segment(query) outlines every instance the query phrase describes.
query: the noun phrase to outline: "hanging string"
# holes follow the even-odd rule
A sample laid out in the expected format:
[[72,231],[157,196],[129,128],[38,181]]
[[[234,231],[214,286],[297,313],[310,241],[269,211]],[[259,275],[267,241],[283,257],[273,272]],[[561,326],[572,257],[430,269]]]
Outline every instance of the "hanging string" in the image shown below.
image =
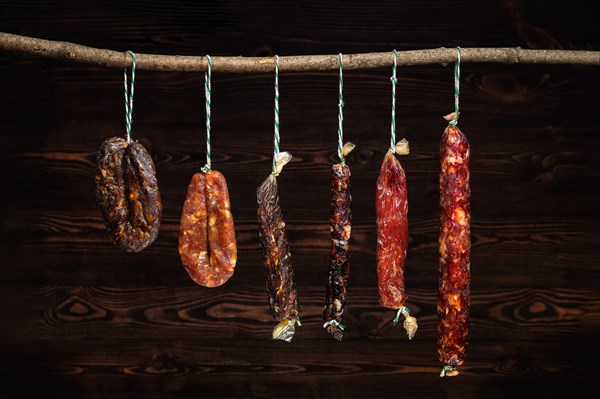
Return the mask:
[[127,51],[126,54],[128,54],[132,57],[133,63],[132,62],[131,83],[131,89],[129,90],[127,82],[127,68],[124,69],[124,78],[125,100],[125,112],[126,124],[127,142],[130,143],[131,141],[131,129],[132,121],[133,103],[134,91],[135,75],[135,71],[137,60],[135,55],[132,51]]
[[280,140],[279,123],[279,56],[275,54],[275,93],[274,128],[274,146],[273,169],[273,174],[278,175],[277,168],[277,157],[279,153]]
[[455,114],[453,119],[449,122],[450,126],[456,126],[459,116],[459,100],[460,78],[460,60],[461,52],[460,47],[457,47],[457,60],[455,63],[454,71],[455,83],[455,88],[454,92],[455,100]]
[[343,144],[343,110],[344,106],[343,95],[343,57],[342,53],[339,53],[339,91],[338,114],[338,155],[341,163],[345,162],[344,156],[342,152]]
[[396,76],[397,64],[397,51],[393,50],[394,59],[393,68],[393,74],[390,79],[392,83],[392,106],[391,129],[391,135],[390,148],[389,150],[393,153],[395,153],[396,137],[396,123],[395,119],[396,109],[396,86],[398,81]]
[[202,170],[205,173],[211,170],[211,148],[210,139],[211,117],[211,65],[212,63],[210,55],[206,55],[207,59],[207,72],[205,72],[205,95],[206,117],[206,163]]

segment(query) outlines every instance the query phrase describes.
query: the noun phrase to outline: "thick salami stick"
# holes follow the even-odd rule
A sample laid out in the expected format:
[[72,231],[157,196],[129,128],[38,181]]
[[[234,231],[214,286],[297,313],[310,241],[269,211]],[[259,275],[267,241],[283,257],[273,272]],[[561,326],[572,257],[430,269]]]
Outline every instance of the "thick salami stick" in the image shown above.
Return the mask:
[[[324,327],[336,340],[342,340],[345,326],[341,323],[343,316],[346,299],[347,287],[350,271],[350,260],[349,241],[351,234],[351,222],[352,224],[350,182],[351,172],[345,162],[341,162],[332,166],[331,213],[330,219],[331,241],[331,251],[328,276],[328,283],[326,289],[326,301],[323,315]],[[341,153],[343,158],[354,148],[354,144],[346,142]]]
[[179,252],[182,263],[193,281],[200,285],[207,287],[216,287],[225,283],[233,274],[237,259],[237,251],[233,218],[230,209],[229,195],[226,180],[220,172],[214,170],[194,174],[189,185],[181,217],[179,236]]
[[273,339],[280,339],[290,342],[294,336],[296,322],[300,323],[298,317],[297,293],[291,255],[289,249],[285,226],[279,200],[277,178],[271,173],[257,189],[257,209],[259,225],[259,234],[264,260],[267,292],[270,306],[273,316],[279,323],[273,330]]
[[448,126],[443,134],[440,145],[441,168],[440,173],[440,227],[439,248],[440,258],[439,269],[440,273],[438,303],[438,351],[439,359],[444,365],[441,375],[453,376],[458,374],[456,367],[462,365],[465,359],[468,342],[470,298],[470,204],[469,165],[470,149],[466,136],[455,126]]
[[[392,151],[388,151],[381,166],[379,177],[377,181],[376,198],[377,232],[377,267],[380,304],[385,307],[397,310],[394,325],[402,313],[405,317],[404,326],[410,340],[414,335],[418,327],[416,319],[409,315],[409,309],[404,306],[407,297],[404,280],[404,272],[408,242],[408,206],[406,180],[405,173],[400,163]],[[403,140],[396,145],[396,152],[402,155],[409,154],[408,141]]]
[[97,165],[95,178],[96,186],[96,200],[101,210],[109,238],[119,247],[129,252],[139,252],[152,243],[158,235],[162,211],[162,204],[156,178],[156,171],[151,157],[142,144],[135,142],[130,143],[119,137],[113,137],[106,140],[100,148],[97,158]]

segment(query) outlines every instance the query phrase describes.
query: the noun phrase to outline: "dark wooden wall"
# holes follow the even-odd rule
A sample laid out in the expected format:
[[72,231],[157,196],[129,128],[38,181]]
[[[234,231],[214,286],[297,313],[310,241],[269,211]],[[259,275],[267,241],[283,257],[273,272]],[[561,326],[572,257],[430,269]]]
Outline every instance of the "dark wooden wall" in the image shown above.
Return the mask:
[[[93,175],[96,152],[105,137],[124,134],[122,71],[0,54],[0,179],[2,190],[0,206],[0,398],[58,394],[64,397],[221,397],[318,397],[337,398],[391,397],[448,398],[561,397],[578,394],[597,384],[600,323],[600,211],[599,67],[462,64],[460,125],[472,143],[472,312],[470,356],[456,379],[440,379],[436,350],[438,143],[445,124],[441,116],[453,110],[453,69],[436,65],[398,68],[398,136],[410,139],[412,154],[403,160],[409,183],[410,246],[406,274],[410,307],[419,320],[419,333],[410,343],[401,328],[389,325],[394,313],[379,306],[376,287],[374,190],[379,167],[389,142],[391,69],[345,72],[345,136],[358,145],[348,162],[353,174],[352,272],[347,306],[345,342],[335,342],[320,328],[329,249],[328,215],[330,166],[336,159],[337,73],[281,73],[281,146],[295,155],[280,178],[282,204],[293,252],[303,323],[292,344],[270,340],[273,321],[268,311],[255,213],[255,188],[269,174],[272,150],[273,75],[213,74],[213,166],[227,176],[237,231],[239,262],[234,277],[221,288],[205,289],[194,284],[181,266],[177,251],[178,222],[188,180],[204,163],[203,74],[137,71],[133,134],[154,156],[164,207],[163,221],[157,242],[140,254],[122,253],[108,241],[93,195]],[[586,2],[499,0],[360,2],[349,1],[265,2],[125,1],[27,2],[0,0],[0,31],[119,50],[170,54],[259,56],[403,50],[443,46],[584,49],[600,50],[600,29]]]

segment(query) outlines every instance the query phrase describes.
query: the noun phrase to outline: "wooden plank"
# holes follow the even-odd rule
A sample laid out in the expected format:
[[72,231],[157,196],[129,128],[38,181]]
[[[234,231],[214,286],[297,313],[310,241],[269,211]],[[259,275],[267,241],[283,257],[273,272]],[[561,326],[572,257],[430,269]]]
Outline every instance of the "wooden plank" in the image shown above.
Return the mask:
[[[474,38],[497,45],[507,36],[516,39],[508,10],[502,3],[491,4],[484,9],[477,6],[473,8],[495,16],[484,20],[466,20],[462,18],[458,7],[434,2],[408,2],[402,5],[402,12],[392,5],[382,6],[375,9],[366,5],[333,2],[324,7],[320,2],[260,4],[250,8],[241,0],[199,6],[184,2],[178,2],[166,8],[134,2],[130,4],[103,3],[91,8],[84,3],[67,9],[80,18],[66,17],[65,8],[44,2],[24,8],[21,4],[9,2],[6,7],[6,31],[58,40],[72,40],[73,32],[80,32],[79,40],[88,45],[99,44],[125,51],[124,42],[135,46],[134,51],[149,47],[158,52],[196,54],[200,49],[214,53],[230,52],[237,54],[265,52],[264,43],[269,42],[281,50],[305,54],[311,47],[334,48],[333,52],[356,47],[365,49],[375,47],[389,49],[393,46],[418,43],[422,46],[437,43],[448,46],[448,35],[458,36],[470,41]],[[452,22],[446,29],[432,25],[432,18],[428,9],[433,9]],[[473,9],[468,15],[479,15]],[[232,34],[239,40],[231,40]]]
[[[119,251],[106,237],[98,219],[93,229],[73,222],[63,231],[56,231],[56,225],[46,225],[43,232],[16,235],[7,240],[16,246],[4,251],[5,266],[10,272],[3,278],[6,283],[32,281],[42,284],[106,283],[147,284],[186,284],[189,280],[181,265],[177,251],[177,227],[173,222],[171,230],[161,234],[156,242],[142,253],[133,255]],[[566,282],[585,288],[593,288],[598,271],[595,260],[598,250],[594,244],[598,239],[597,234],[587,233],[579,221],[549,221],[545,223],[495,220],[485,224],[475,223],[473,227],[473,245],[472,260],[474,280],[483,287],[503,286],[538,287],[557,285]],[[328,226],[324,224],[288,221],[290,241],[299,282],[320,284],[325,277],[329,256]],[[433,220],[420,224],[412,224],[412,236],[408,256],[407,276],[410,285],[431,287],[437,285],[437,223]],[[255,224],[249,222],[238,224],[239,262],[233,280],[244,281],[262,281],[254,276],[262,276],[262,262]],[[374,227],[370,225],[356,225],[352,248],[353,276],[359,284],[376,285],[374,264],[375,258]],[[304,234],[308,227],[314,232],[310,235]]]
[[[140,341],[133,339],[119,347],[99,345],[104,341],[55,342],[48,349],[41,347],[48,341],[39,341],[39,346],[8,348],[9,355],[26,354],[30,360],[20,359],[10,363],[0,359],[3,371],[2,379],[13,392],[26,393],[45,391],[58,392],[76,396],[131,395],[130,389],[135,389],[136,396],[153,397],[306,397],[326,395],[338,398],[361,398],[366,390],[377,397],[397,397],[399,389],[404,395],[433,398],[445,393],[453,397],[475,398],[483,394],[498,399],[510,394],[549,393],[549,396],[585,392],[588,388],[576,384],[593,378],[593,355],[598,353],[593,346],[586,348],[572,341],[564,341],[563,348],[569,354],[553,355],[548,345],[533,341],[502,342],[486,341],[471,348],[469,361],[462,368],[460,378],[440,380],[434,342],[418,342],[378,341],[337,343],[329,338],[320,342],[311,341],[310,345],[288,344],[281,342],[216,341],[200,349],[198,339],[185,341]],[[582,356],[579,364],[572,364],[572,356]],[[11,373],[17,374],[17,379],[7,380]]]
[[[292,345],[270,340],[269,335],[273,322],[266,312],[264,293],[252,290],[234,291],[160,287],[137,288],[117,287],[62,287],[31,288],[11,287],[2,289],[2,320],[12,320],[7,329],[3,329],[1,368],[5,386],[21,392],[69,387],[69,393],[84,391],[91,395],[102,385],[118,391],[132,385],[143,394],[169,396],[195,388],[241,397],[260,385],[265,396],[279,396],[288,386],[298,386],[289,397],[304,397],[303,386],[352,397],[369,385],[385,398],[406,384],[407,393],[420,391],[423,397],[434,397],[443,384],[434,389],[419,384],[437,384],[439,367],[435,353],[435,292],[417,291],[411,294],[410,304],[420,321],[420,331],[410,343],[400,328],[388,325],[392,312],[379,308],[374,297],[364,290],[350,290],[346,339],[342,344],[334,341],[321,329],[320,314],[321,306],[315,295],[302,309],[308,313]],[[591,332],[599,327],[600,299],[596,290],[557,289],[483,290],[473,295],[471,342],[468,361],[462,368],[461,383],[447,382],[467,387],[467,397],[474,397],[491,384],[521,383],[521,379],[566,390],[567,382],[590,378],[598,353]],[[34,387],[18,384],[32,379],[42,383]],[[346,386],[354,387],[350,392],[342,389]]]
[[[205,341],[243,341],[268,340],[275,323],[270,314],[264,288],[229,283],[224,287],[208,289],[197,286],[178,287],[66,286],[31,288],[5,287],[1,298],[7,307],[2,310],[2,318],[11,321],[5,335],[12,343],[29,342],[32,338],[52,341],[79,340],[81,336],[90,341],[108,338],[113,342],[135,338],[141,341],[158,340],[168,336],[171,341],[192,340],[199,336]],[[588,331],[600,327],[600,295],[596,290],[568,289],[479,289],[473,289],[471,313],[471,337],[474,342],[498,339],[552,341],[568,336],[586,335]],[[399,325],[395,327],[390,324],[395,312],[379,306],[376,287],[350,286],[344,323],[347,327],[344,337],[345,341],[391,340],[406,341],[405,331]],[[324,303],[324,287],[300,287],[299,292],[302,324],[294,341],[325,341],[329,336],[322,328],[322,311]],[[437,290],[409,289],[408,305],[419,322],[419,333],[412,341],[434,341],[437,333]]]

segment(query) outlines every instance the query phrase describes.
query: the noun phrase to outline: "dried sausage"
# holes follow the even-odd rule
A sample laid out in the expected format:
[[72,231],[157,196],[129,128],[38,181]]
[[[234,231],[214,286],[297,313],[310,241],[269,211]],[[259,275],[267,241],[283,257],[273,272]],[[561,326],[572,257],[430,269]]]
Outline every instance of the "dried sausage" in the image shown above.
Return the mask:
[[[410,340],[414,335],[418,327],[415,318],[409,315],[409,310],[404,306],[407,296],[405,288],[404,273],[408,243],[408,204],[406,180],[405,173],[399,161],[391,150],[385,155],[377,182],[376,197],[377,237],[377,268],[380,305],[398,311],[393,323],[397,323],[400,313],[405,316],[404,326]],[[408,154],[408,143],[405,139],[396,146],[401,154]]]
[[285,224],[280,206],[277,180],[275,174],[270,174],[257,189],[257,209],[259,224],[259,233],[265,267],[266,285],[271,312],[278,323],[273,332],[273,338],[289,341],[293,338],[295,323],[299,322],[298,315],[297,293],[291,255],[287,238]]
[[468,343],[470,296],[470,197],[469,174],[470,149],[466,136],[455,126],[448,126],[444,132],[440,145],[440,225],[439,248],[440,257],[439,270],[440,274],[437,310],[438,314],[438,350],[439,360],[445,365],[441,375],[453,376],[459,373],[454,369],[464,363]]
[[328,284],[326,288],[326,302],[323,317],[327,331],[337,340],[342,340],[344,327],[341,323],[345,306],[350,263],[349,242],[351,234],[351,218],[350,169],[344,162],[333,165],[332,172],[332,188],[331,211],[331,235],[332,239],[328,278]]
[[[352,221],[351,206],[352,197],[350,180],[351,176],[350,170],[344,161],[332,166],[332,182],[330,212],[331,248],[328,277],[328,283],[326,287],[326,301],[323,314],[324,326],[329,333],[337,340],[342,340],[344,327],[342,321],[346,300],[347,288],[350,272],[350,253],[349,242],[351,235],[351,225]],[[354,148],[354,144],[347,142],[341,155],[344,156]]]
[[128,143],[123,138],[113,137],[106,140],[101,147],[98,154],[95,179],[96,185],[96,199],[101,210],[109,238],[119,247],[129,252],[139,252],[152,243],[158,235],[162,211],[162,204],[158,187],[155,168],[151,157],[142,144],[135,142]]
[[226,180],[220,172],[213,170],[206,172],[200,172],[193,175],[190,182],[180,221],[179,242],[179,252],[181,260],[190,277],[198,284],[207,287],[216,287],[222,285],[233,275],[237,259],[237,249],[233,219]]

